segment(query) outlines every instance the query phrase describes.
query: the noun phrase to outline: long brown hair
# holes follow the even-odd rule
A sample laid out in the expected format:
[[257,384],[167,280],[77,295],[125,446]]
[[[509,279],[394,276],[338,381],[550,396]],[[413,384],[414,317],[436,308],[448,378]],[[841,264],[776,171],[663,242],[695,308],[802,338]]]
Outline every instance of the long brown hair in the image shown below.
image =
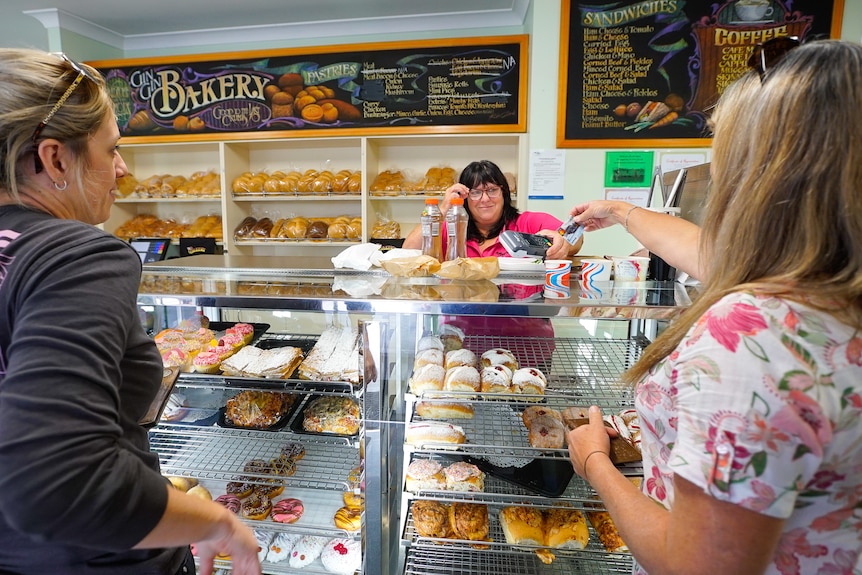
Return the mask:
[[700,252],[706,274],[701,294],[691,307],[649,346],[639,362],[623,376],[625,382],[636,383],[655,365],[671,353],[708,308],[726,294],[739,291],[755,291],[799,301],[829,313],[850,326],[862,330],[862,44],[838,41],[817,41],[792,50],[765,75],[761,86],[751,73],[724,94],[715,112],[711,188],[701,237]]

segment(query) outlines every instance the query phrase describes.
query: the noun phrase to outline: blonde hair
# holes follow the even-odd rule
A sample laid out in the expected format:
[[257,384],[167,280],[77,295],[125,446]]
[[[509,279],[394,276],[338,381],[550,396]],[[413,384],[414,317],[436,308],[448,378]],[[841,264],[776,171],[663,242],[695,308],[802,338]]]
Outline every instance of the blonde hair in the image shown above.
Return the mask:
[[711,188],[701,236],[700,253],[707,274],[701,294],[691,307],[649,346],[640,360],[622,379],[634,384],[677,347],[694,323],[718,300],[731,292],[754,291],[800,301],[826,312],[849,326],[862,330],[862,45],[843,41],[817,41],[792,50],[757,83],[754,73],[746,76],[724,94],[715,112]]
[[[58,55],[30,49],[0,49],[0,191],[7,193],[16,203],[21,203],[20,185],[26,185],[34,160],[33,155],[36,151],[33,136],[38,126],[79,74]],[[42,130],[39,139],[52,138],[62,142],[71,149],[78,162],[74,169],[74,175],[83,190],[88,138],[98,130],[113,109],[113,104],[105,88],[105,82],[97,71],[81,63],[91,76],[84,78]]]

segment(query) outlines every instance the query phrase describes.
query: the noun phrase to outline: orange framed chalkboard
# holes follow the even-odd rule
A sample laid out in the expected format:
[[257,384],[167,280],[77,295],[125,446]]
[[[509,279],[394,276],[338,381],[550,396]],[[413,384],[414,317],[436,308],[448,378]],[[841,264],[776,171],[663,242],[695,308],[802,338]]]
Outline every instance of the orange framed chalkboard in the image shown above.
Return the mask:
[[654,0],[616,2],[605,0],[562,0],[560,77],[557,143],[559,147],[644,148],[665,147],[704,147],[710,145],[706,124],[708,110],[716,101],[726,86],[746,71],[748,55],[756,44],[781,35],[797,36],[803,40],[816,36],[840,37],[843,0]]
[[277,50],[89,62],[105,76],[116,109],[121,133],[127,142],[144,141],[306,136],[481,132],[522,132],[526,130],[527,35],[360,44]]

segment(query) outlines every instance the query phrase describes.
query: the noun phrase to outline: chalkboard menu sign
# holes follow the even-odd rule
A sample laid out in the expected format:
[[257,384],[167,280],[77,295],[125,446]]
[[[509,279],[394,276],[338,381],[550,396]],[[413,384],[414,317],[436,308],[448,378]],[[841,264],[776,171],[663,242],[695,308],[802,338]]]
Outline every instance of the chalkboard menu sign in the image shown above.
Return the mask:
[[746,71],[748,58],[754,46],[777,36],[796,36],[804,42],[813,37],[839,37],[844,0],[649,0],[625,2],[563,0],[561,31],[561,69],[558,124],[558,147],[677,147],[710,145],[706,123],[709,111],[725,88]]
[[193,134],[256,133],[279,131],[279,136],[361,133],[420,133],[427,130],[485,132],[526,131],[527,35],[516,36],[387,43],[181,57],[89,62],[104,75],[115,106],[122,136],[147,138]]

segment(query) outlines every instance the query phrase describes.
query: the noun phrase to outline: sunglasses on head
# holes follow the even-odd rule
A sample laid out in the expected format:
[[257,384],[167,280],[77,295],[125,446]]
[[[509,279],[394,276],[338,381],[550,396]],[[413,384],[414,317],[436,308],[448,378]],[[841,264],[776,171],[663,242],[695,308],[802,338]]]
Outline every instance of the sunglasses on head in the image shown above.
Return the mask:
[[[77,63],[66,56],[64,53],[55,54],[66,63],[73,71],[77,72],[77,76],[61,96],[41,122],[37,126],[33,134],[32,139],[34,146],[36,145],[40,136],[44,129],[58,111],[65,103],[85,77],[94,83],[98,83],[93,74]],[[35,172],[38,173],[42,171],[43,167],[37,151],[34,152]]]
[[757,71],[762,78],[767,71],[772,68],[791,50],[801,45],[801,40],[795,36],[778,36],[767,41],[756,45],[752,51],[747,63],[749,67]]

